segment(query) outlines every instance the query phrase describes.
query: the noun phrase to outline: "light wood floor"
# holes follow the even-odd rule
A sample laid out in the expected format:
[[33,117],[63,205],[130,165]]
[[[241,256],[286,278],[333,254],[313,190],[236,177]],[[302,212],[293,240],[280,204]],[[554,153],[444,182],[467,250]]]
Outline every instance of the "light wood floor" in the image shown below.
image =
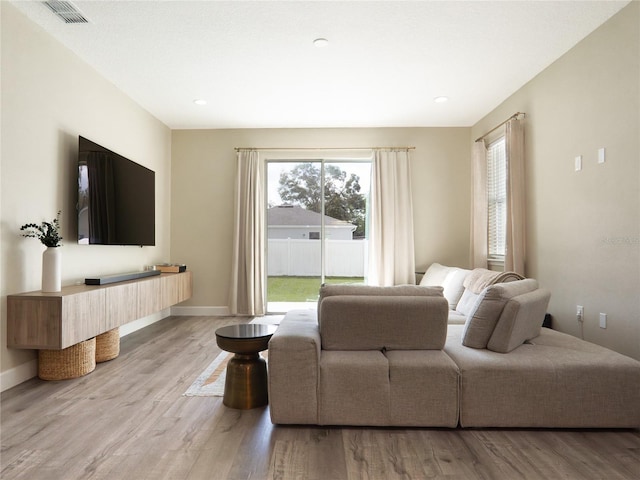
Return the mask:
[[1,478],[38,480],[105,479],[115,480],[164,479],[307,479],[330,480],[353,479],[607,479],[640,479],[640,432],[636,430],[606,431],[555,430],[326,428],[318,427],[276,427],[270,423],[268,407],[243,412],[226,408],[218,397],[182,397],[183,393],[220,351],[215,342],[214,329],[239,320],[210,317],[172,317],[123,338],[119,358],[99,365],[93,373],[79,379],[50,383],[33,379],[1,394]]

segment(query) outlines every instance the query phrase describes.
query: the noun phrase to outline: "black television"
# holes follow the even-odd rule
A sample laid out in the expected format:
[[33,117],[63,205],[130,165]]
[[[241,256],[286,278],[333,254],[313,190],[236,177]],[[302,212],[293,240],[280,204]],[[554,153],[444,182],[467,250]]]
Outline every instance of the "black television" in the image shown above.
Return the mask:
[[155,172],[85,138],[80,135],[78,155],[78,244],[85,244],[155,246]]

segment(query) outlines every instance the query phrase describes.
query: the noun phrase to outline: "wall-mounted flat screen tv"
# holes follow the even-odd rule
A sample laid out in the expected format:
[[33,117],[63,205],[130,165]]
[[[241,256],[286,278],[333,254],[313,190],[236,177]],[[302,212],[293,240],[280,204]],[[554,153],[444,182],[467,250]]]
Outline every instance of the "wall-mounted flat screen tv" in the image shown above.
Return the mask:
[[155,246],[155,172],[85,138],[80,135],[79,140],[78,169],[78,243],[85,244]]

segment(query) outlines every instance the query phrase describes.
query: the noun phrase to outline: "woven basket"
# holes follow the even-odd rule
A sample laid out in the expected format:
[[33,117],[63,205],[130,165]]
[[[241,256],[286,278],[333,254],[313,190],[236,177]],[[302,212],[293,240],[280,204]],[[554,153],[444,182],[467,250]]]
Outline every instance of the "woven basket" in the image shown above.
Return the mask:
[[95,337],[62,350],[39,350],[38,375],[42,380],[61,380],[70,379],[82,376],[91,372],[96,368],[95,353]]
[[106,332],[96,337],[96,342],[95,361],[98,363],[105,362],[114,359],[119,355],[120,347],[120,340],[119,329],[117,326],[116,328]]

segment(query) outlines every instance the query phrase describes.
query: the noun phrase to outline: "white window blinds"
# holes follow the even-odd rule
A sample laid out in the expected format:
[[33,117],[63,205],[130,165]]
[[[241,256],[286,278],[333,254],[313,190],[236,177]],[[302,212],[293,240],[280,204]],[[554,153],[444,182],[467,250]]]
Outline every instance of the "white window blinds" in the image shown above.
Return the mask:
[[506,167],[505,139],[503,136],[489,145],[487,151],[487,185],[488,207],[488,250],[489,258],[499,259],[503,259],[505,254],[506,240]]

